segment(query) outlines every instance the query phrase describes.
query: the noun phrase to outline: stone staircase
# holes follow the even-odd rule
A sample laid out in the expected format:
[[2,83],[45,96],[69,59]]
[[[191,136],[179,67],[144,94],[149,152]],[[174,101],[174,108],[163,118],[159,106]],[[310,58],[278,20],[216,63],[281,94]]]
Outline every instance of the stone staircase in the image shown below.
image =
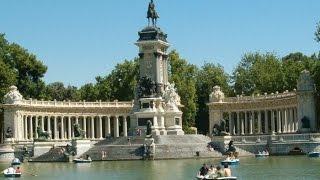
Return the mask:
[[69,160],[65,154],[65,148],[63,147],[57,147],[52,149],[49,152],[45,153],[42,155],[35,158],[32,158],[28,161],[35,162],[65,162]]
[[90,155],[91,159],[96,161],[105,160],[138,160],[143,158],[143,155],[144,149],[142,145],[96,145],[84,154],[85,155]]

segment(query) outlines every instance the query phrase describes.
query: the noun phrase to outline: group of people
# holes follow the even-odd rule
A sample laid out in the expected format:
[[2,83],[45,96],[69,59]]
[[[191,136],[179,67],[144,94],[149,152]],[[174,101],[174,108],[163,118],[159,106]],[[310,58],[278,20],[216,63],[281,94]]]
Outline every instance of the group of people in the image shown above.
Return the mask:
[[16,174],[21,173],[21,170],[19,166],[15,168],[12,166],[11,166],[7,169],[7,173],[10,174]]
[[224,165],[223,169],[220,165],[217,165],[216,167],[213,165],[212,164],[209,168],[207,164],[203,164],[199,171],[198,176],[201,176],[205,178],[203,179],[210,179],[222,177],[231,177],[231,170],[228,165],[229,164],[224,164]]

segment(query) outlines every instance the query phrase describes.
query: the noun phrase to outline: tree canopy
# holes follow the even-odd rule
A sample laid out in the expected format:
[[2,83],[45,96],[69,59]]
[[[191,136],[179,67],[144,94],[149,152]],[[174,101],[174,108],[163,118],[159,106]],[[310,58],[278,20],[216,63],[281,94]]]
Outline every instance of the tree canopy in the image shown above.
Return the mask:
[[318,42],[320,42],[320,21],[317,25],[315,33],[315,40]]

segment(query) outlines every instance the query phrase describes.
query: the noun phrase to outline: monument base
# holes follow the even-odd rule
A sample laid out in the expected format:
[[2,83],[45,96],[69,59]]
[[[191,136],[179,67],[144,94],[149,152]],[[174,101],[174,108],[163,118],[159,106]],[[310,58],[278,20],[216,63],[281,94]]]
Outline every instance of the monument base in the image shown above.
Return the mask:
[[10,162],[15,158],[14,154],[14,150],[10,144],[1,144],[0,147],[0,160],[1,164],[3,162]]
[[50,151],[54,146],[54,142],[44,141],[38,141],[40,142],[35,141],[33,145],[33,157],[38,157]]
[[86,152],[91,148],[91,141],[89,140],[77,139],[73,139],[72,141],[72,145],[75,149],[76,155],[78,157],[80,156]]
[[176,126],[171,126],[167,128],[167,135],[184,135],[184,131],[182,130],[181,126],[175,125]]

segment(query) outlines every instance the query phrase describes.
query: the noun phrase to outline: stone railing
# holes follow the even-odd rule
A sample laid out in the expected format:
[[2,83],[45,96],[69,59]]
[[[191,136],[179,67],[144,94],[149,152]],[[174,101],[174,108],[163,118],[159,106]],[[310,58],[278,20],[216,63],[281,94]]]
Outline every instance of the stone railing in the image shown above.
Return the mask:
[[223,102],[243,102],[258,101],[274,99],[281,99],[294,97],[296,96],[296,92],[294,91],[292,92],[288,92],[271,94],[267,94],[265,93],[264,95],[240,96],[239,95],[236,97],[228,97],[223,100]]
[[19,105],[32,106],[51,107],[133,107],[133,101],[126,101],[118,102],[120,101],[106,102],[99,101],[95,102],[89,102],[81,101],[77,102],[65,101],[50,101],[36,100],[31,99],[27,100],[23,100],[19,102]]
[[305,133],[307,134],[290,134],[272,135],[262,135],[244,136],[232,136],[231,140],[232,139],[235,143],[265,143],[269,140],[283,142],[290,142],[309,141],[315,141],[320,142],[320,133],[309,133],[311,134]]

